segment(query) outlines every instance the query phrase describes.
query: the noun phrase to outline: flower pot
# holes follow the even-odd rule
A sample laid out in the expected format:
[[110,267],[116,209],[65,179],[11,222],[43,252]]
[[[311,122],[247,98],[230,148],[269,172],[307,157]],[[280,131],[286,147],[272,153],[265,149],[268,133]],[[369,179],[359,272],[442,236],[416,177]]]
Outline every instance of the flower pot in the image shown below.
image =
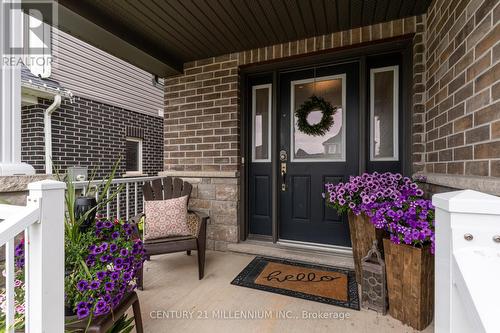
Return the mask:
[[348,216],[351,242],[353,253],[356,277],[356,281],[360,284],[362,280],[361,265],[361,259],[366,256],[369,251],[372,247],[374,239],[378,241],[378,246],[383,258],[382,240],[385,234],[385,231],[381,229],[376,229],[365,214],[356,215],[351,212],[349,212]]
[[389,239],[384,239],[384,243],[387,283],[389,303],[389,314],[393,317],[410,326],[418,330],[423,330],[430,324],[433,318],[434,304],[434,257],[430,252],[429,245],[422,248],[416,248],[408,245],[392,243]]
[[[96,206],[97,202],[95,198],[91,197],[82,196],[75,199],[75,217],[78,219],[88,211]],[[82,223],[80,226],[80,231],[86,231],[90,226],[94,224],[96,215],[95,209]]]

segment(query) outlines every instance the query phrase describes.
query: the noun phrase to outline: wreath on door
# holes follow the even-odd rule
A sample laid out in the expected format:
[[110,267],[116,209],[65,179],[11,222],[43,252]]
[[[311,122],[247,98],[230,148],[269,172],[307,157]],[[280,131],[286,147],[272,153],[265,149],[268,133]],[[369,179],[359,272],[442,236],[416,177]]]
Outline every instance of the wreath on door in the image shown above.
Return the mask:
[[[295,112],[295,116],[297,119],[297,129],[303,133],[312,136],[324,136],[330,129],[334,123],[333,116],[337,112],[337,107],[333,107],[330,103],[323,98],[312,94]],[[323,113],[320,122],[314,124],[310,124],[307,119],[309,114],[317,109]]]

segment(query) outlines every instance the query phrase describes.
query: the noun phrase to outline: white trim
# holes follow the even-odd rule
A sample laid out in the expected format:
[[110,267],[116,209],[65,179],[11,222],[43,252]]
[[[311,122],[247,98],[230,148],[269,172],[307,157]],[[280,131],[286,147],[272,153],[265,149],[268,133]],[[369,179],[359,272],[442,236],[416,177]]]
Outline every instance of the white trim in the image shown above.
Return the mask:
[[[272,124],[272,114],[271,116],[272,108],[272,84],[264,84],[252,86],[252,163],[262,163],[271,162],[271,158]],[[268,90],[268,140],[267,144],[268,148],[268,159],[255,159],[255,127],[256,105],[256,91],[259,89],[265,89],[266,87]]]
[[[11,66],[2,63],[0,66],[0,131],[1,135],[0,146],[0,176],[29,175],[34,175],[35,171],[32,166],[21,162],[21,69],[20,65]],[[0,24],[0,36],[4,37],[9,36],[5,42],[2,38],[0,45],[0,56],[2,60],[11,56],[9,48],[9,45],[22,45],[22,33],[23,29],[22,18],[22,10],[16,6],[16,2],[7,2],[3,1],[0,5],[0,18],[10,17],[10,22]]]
[[134,137],[128,137],[127,136],[126,141],[137,142],[138,144],[138,170],[132,171],[126,171],[126,175],[129,176],[139,176],[143,174],[143,139]]
[[[346,75],[344,72],[343,74],[333,75],[307,79],[291,81],[290,87],[291,91],[290,98],[290,116],[291,120],[290,135],[290,152],[291,156],[290,161],[293,162],[346,162],[346,120],[347,116],[346,109]],[[294,111],[294,100],[295,96],[294,89],[295,85],[316,82],[339,79],[339,77],[342,81],[342,125],[342,159],[323,159],[325,158],[317,159],[312,158],[308,159],[300,158],[301,159],[294,158],[295,153],[294,146],[294,134],[295,130]]]
[[[399,118],[399,65],[370,69],[370,137],[370,161],[399,161]],[[392,71],[393,73],[393,157],[374,157],[374,142],[373,138],[374,130],[374,91],[375,87],[374,78],[375,73]]]

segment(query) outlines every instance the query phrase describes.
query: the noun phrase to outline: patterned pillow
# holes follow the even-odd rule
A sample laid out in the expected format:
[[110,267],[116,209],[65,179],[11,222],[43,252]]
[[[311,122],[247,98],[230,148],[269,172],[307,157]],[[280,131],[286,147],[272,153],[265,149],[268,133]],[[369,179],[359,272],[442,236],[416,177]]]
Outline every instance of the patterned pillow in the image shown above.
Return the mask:
[[178,198],[163,200],[145,201],[145,214],[146,216],[144,228],[144,239],[147,240],[162,238],[176,236],[184,236],[191,235],[191,231],[187,223],[187,208],[188,196],[184,196]]

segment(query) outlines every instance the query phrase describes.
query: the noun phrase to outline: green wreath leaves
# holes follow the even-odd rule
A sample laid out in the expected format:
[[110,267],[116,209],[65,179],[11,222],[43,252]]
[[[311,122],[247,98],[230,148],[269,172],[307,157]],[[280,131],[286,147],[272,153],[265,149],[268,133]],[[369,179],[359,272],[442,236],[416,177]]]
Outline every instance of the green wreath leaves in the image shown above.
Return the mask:
[[[323,98],[313,95],[303,103],[295,112],[295,116],[297,119],[297,127],[299,131],[305,134],[313,136],[322,136],[326,134],[334,123],[333,117],[338,107],[333,107],[330,103]],[[319,109],[322,113],[322,117],[320,122],[316,124],[312,125],[308,123],[307,118],[309,114],[313,111]]]

